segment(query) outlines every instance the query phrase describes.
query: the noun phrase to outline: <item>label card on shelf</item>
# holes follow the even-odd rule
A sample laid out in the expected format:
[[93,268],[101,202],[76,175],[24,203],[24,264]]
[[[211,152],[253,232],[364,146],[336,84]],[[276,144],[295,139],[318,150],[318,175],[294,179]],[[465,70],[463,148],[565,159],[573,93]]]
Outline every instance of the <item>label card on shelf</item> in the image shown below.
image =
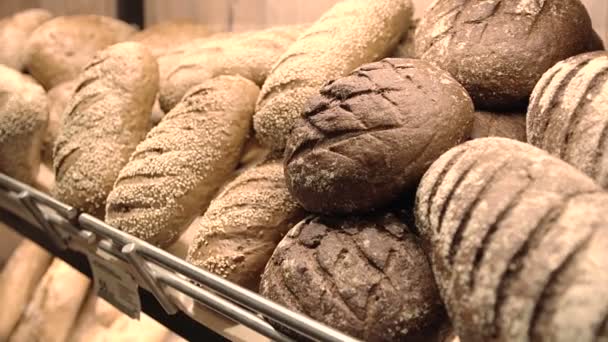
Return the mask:
[[98,295],[123,312],[132,318],[139,319],[141,310],[141,303],[138,291],[137,281],[128,268],[118,259],[98,249],[96,253],[87,253],[94,280],[94,289]]

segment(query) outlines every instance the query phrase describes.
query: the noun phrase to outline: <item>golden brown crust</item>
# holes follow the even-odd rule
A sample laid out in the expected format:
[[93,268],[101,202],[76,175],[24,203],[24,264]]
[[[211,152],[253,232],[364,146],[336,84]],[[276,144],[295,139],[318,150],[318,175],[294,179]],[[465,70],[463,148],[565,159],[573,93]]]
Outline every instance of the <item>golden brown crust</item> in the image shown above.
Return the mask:
[[40,25],[51,18],[53,14],[43,9],[29,9],[17,13],[11,16],[0,20],[0,40],[2,43],[2,48],[0,48],[0,63],[17,70],[22,70],[25,62],[25,50],[27,41],[31,33]]

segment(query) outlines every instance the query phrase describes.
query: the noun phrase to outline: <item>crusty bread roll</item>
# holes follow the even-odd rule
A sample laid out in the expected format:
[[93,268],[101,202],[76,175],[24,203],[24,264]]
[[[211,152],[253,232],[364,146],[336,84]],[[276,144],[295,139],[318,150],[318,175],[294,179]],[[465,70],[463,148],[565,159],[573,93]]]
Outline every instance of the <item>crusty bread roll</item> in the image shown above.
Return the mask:
[[95,294],[91,292],[86,300],[70,333],[68,340],[70,342],[89,342],[95,335],[103,335],[111,327],[113,323],[123,315],[119,310]]
[[175,20],[173,21],[167,21],[156,24],[132,35],[128,40],[139,42],[145,45],[155,57],[159,57],[168,50],[195,39],[211,35],[212,33],[205,25],[185,20]]
[[260,93],[254,118],[254,127],[258,141],[274,150],[282,150],[295,121],[299,117],[310,97],[315,94],[326,81],[346,75],[360,65],[380,59],[393,51],[401,36],[409,27],[412,14],[412,5],[410,0],[347,0],[338,3],[326,13],[293,44],[274,66]]
[[304,216],[304,212],[288,192],[285,181],[282,163],[273,160],[247,170],[226,186],[223,190],[212,202],[199,223],[197,236],[189,249],[187,261],[195,265],[220,275],[235,283],[256,291],[264,268],[276,246],[287,231]]
[[14,251],[0,275],[0,302],[3,306],[0,322],[0,341],[6,341],[15,327],[18,321],[32,297],[39,282],[47,270],[52,260],[52,256],[45,250],[36,244],[26,239],[24,239]]
[[216,191],[232,173],[237,164],[251,126],[251,119],[259,90],[254,83],[239,76],[219,76],[191,89],[184,97],[180,104],[167,114],[160,124],[150,131],[144,141],[138,145],[129,162],[121,171],[114,187],[107,199],[106,222],[115,227],[161,247],[167,247],[173,243],[195,217],[205,210]]
[[53,194],[59,199],[79,209],[99,217],[103,217],[106,197],[112,188],[118,174],[139,142],[144,138],[148,126],[150,113],[158,88],[158,69],[156,61],[142,44],[133,42],[127,42],[114,45],[98,53],[79,78],[79,84],[65,112],[60,135],[57,139],[54,151],[54,169],[56,176],[56,187]]
[[175,106],[189,89],[213,77],[221,75],[239,75],[252,81],[261,86],[276,60],[303,31],[305,26],[285,26],[258,31],[233,34],[223,34],[206,38],[198,39],[175,48],[159,58],[160,82],[160,103],[163,110],[167,112]]
[[32,183],[37,173],[40,162],[40,152],[44,135],[46,130],[48,117],[47,99],[42,87],[30,78],[13,69],[0,65],[0,114],[0,171],[23,182]]
[[33,31],[44,22],[48,20],[52,17],[51,13],[43,9],[28,9],[0,20],[0,42],[2,42],[2,48],[0,48],[0,63],[17,70],[22,70],[24,66],[25,54],[25,46],[28,38]]
[[36,289],[33,298],[26,309],[8,342],[30,342],[34,341],[55,342],[61,342],[65,341],[76,319],[77,314],[85,299],[90,280],[79,272],[58,258],[55,258],[41,280]]
[[86,66],[98,51],[128,38],[136,30],[126,23],[109,17],[93,15],[76,15],[57,17],[44,23],[33,32],[27,42],[26,53],[26,68],[47,90],[61,83],[77,77],[82,68]]
[[53,163],[52,161],[54,144],[61,130],[61,125],[63,121],[63,114],[72,97],[77,86],[79,85],[78,78],[62,83],[50,89],[47,93],[49,108],[48,112],[49,114],[47,129],[43,140],[42,153],[42,161],[52,167]]

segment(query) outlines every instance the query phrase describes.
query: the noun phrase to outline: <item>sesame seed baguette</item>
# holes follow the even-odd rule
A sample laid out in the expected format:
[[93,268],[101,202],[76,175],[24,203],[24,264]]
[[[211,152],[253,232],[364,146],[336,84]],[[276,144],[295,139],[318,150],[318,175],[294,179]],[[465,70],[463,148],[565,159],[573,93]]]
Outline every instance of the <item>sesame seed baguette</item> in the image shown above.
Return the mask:
[[65,112],[61,132],[55,144],[53,161],[56,178],[56,186],[52,193],[59,199],[79,209],[99,217],[103,217],[106,199],[120,171],[137,145],[145,136],[148,125],[150,112],[158,89],[158,69],[156,61],[141,43],[127,42],[114,45],[99,53],[85,69],[80,77],[78,86]]
[[412,14],[412,5],[410,0],[347,0],[338,3],[326,13],[302,35],[289,48],[274,66],[262,88],[254,118],[254,127],[257,139],[264,145],[275,150],[284,150],[287,137],[295,121],[300,115],[309,99],[326,81],[343,76],[363,64],[381,59],[392,52],[402,35],[409,27]]
[[144,141],[138,145],[129,162],[122,170],[107,201],[106,222],[128,233],[164,248],[172,245],[195,217],[205,210],[217,190],[231,175],[239,160],[241,151],[251,127],[251,119],[259,89],[253,82],[239,76],[219,76],[191,89],[177,106],[163,118],[159,125],[150,131]]

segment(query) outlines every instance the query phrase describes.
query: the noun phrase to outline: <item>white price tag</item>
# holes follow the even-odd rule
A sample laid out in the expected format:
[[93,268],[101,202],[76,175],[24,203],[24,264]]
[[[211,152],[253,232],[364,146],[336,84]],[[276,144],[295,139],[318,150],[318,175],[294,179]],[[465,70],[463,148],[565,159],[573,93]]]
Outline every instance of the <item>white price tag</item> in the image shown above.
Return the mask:
[[91,253],[87,255],[94,279],[94,289],[98,295],[132,318],[139,319],[141,308],[141,304],[138,291],[138,286],[136,280],[127,267],[114,257],[98,249],[97,253]]

